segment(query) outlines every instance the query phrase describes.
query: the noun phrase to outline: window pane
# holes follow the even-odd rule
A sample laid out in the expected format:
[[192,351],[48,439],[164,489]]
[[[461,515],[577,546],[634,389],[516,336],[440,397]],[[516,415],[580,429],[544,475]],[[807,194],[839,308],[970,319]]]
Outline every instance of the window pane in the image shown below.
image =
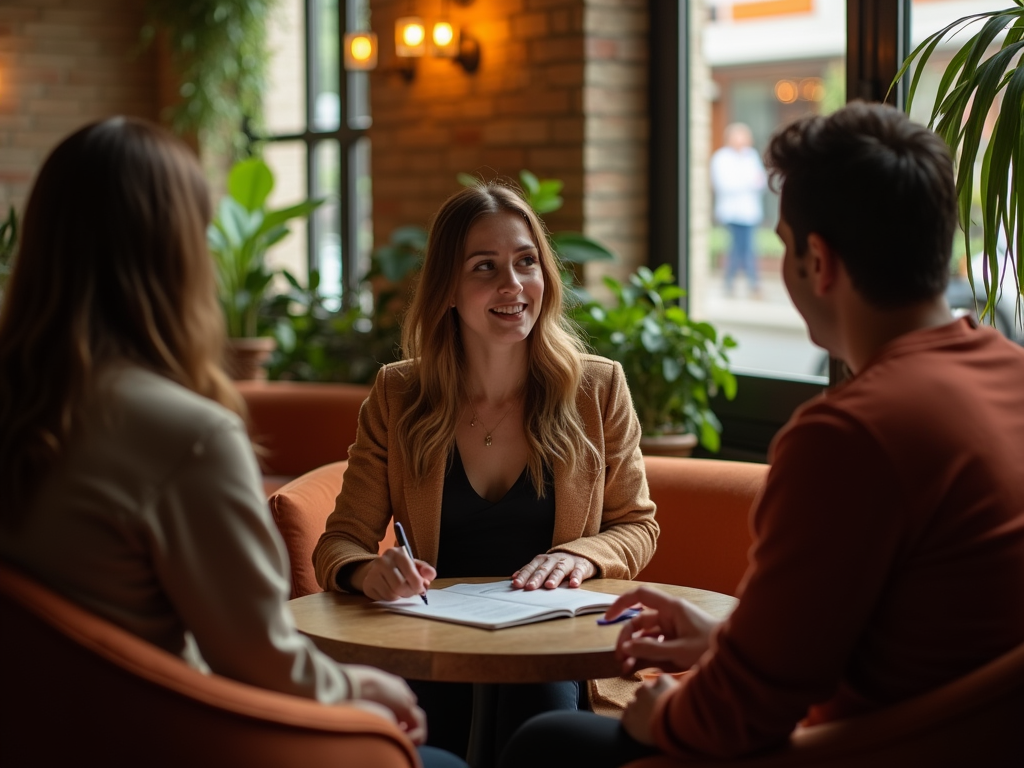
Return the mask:
[[313,106],[312,125],[314,129],[327,131],[336,130],[340,125],[339,72],[339,57],[340,45],[338,37],[338,0],[315,0],[312,4],[313,19],[311,28],[313,36],[312,40],[311,89],[313,96]]
[[268,89],[265,97],[264,110],[267,129],[270,134],[295,134],[303,131],[306,124],[306,114],[304,0],[279,0],[273,20],[268,29],[268,38],[271,57],[268,73]]
[[373,246],[373,222],[371,160],[371,140],[364,136],[357,140],[352,151],[353,160],[349,170],[355,181],[355,193],[353,221],[357,251],[350,263],[357,277],[365,276],[370,266],[370,256]]
[[313,195],[318,198],[326,198],[326,202],[315,212],[314,249],[320,274],[320,294],[332,300],[327,302],[331,309],[339,309],[342,292],[342,244],[340,234],[340,203],[341,205],[339,143],[333,140],[319,142],[314,151],[314,166]]
[[[275,178],[275,185],[268,201],[268,209],[278,209],[290,206],[307,199],[306,149],[304,143],[298,141],[269,143],[265,146],[264,157]],[[287,269],[301,282],[305,283],[308,272],[307,244],[308,240],[308,227],[305,219],[297,218],[286,223],[290,233],[267,253],[270,266]]]
[[790,302],[781,278],[782,245],[775,233],[778,197],[765,187],[760,158],[774,129],[802,115],[832,112],[845,102],[846,0],[800,0],[752,1],[709,0],[707,17],[699,21],[700,53],[694,74],[707,98],[690,102],[693,131],[690,164],[692,170],[691,213],[690,303],[692,315],[709,321],[735,337],[740,346],[730,354],[737,371],[801,377],[827,375],[827,354],[810,342],[803,321]]
[[[345,200],[345,189],[340,182],[340,143],[333,140],[319,142],[315,151],[315,163],[314,196],[326,198],[326,202],[315,214],[315,251],[320,272],[320,293],[328,299],[325,303],[330,308],[339,308],[348,283],[353,283],[345,275],[346,261],[357,277],[365,275],[369,268],[369,258],[373,243],[370,165],[370,140],[364,137],[357,140],[349,151],[349,172],[354,181],[354,200]],[[346,260],[344,251],[346,244],[341,235],[341,205],[350,205],[351,226],[354,232],[355,253]]]

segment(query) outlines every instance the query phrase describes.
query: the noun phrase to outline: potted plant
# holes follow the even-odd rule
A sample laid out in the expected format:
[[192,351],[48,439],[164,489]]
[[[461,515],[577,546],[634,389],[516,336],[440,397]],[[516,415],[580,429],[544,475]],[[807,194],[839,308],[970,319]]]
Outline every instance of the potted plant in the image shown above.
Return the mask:
[[720,335],[710,323],[694,321],[678,303],[685,292],[676,284],[670,266],[663,265],[654,270],[641,266],[624,284],[612,277],[605,276],[604,282],[613,294],[614,302],[610,307],[593,300],[576,308],[574,318],[588,336],[595,351],[622,364],[644,435],[640,447],[646,453],[677,455],[688,455],[698,443],[715,453],[720,447],[721,424],[710,407],[711,398],[720,391],[728,399],[735,398],[737,382],[730,370],[728,350],[737,345],[730,335]]
[[273,337],[259,335],[259,312],[273,280],[281,271],[269,267],[266,262],[266,251],[290,233],[285,223],[295,218],[305,218],[322,203],[323,199],[307,200],[286,208],[268,210],[266,201],[274,186],[274,176],[264,161],[257,156],[236,163],[230,170],[227,180],[228,194],[221,200],[215,217],[208,229],[208,244],[216,265],[220,300],[224,311],[229,342],[228,359],[229,369],[236,378],[261,378],[266,375],[262,365],[275,347]]
[[[916,63],[907,98],[907,110],[911,107],[924,67],[945,37],[955,35],[971,24],[984,22],[976,33],[959,43],[940,80],[928,123],[947,143],[956,159],[956,184],[960,207],[960,224],[965,233],[966,263],[972,291],[975,283],[971,233],[973,204],[975,200],[976,163],[980,155],[980,204],[984,309],[981,316],[995,322],[1003,277],[1012,275],[1015,299],[1024,287],[1024,206],[1024,109],[1024,0],[1013,0],[1013,7],[965,16],[926,38],[907,59],[893,81],[894,87]],[[989,136],[988,125],[991,110],[1001,93],[1001,105]],[[1001,44],[997,39],[1005,31]]]

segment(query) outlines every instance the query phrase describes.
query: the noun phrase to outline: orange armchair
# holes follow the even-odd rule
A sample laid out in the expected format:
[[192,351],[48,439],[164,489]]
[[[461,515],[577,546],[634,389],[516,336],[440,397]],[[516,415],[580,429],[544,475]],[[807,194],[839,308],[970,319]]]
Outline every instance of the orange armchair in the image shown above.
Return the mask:
[[992,768],[1024,765],[1024,649],[1024,644],[983,667],[934,691],[866,715],[814,726],[797,728],[783,749],[769,754],[735,760],[681,761],[659,756],[630,762],[626,768],[797,768],[807,766],[818,768],[902,768],[906,766],[927,766],[931,768]]
[[0,565],[0,658],[3,668],[2,707],[0,711],[0,764],[22,768],[34,766],[81,765],[169,767],[241,765],[250,768],[339,768],[418,768],[420,764],[415,748],[397,727],[381,717],[351,706],[324,706],[313,701],[265,690],[215,675],[203,675],[179,659],[83,609],[8,566]]
[[[320,467],[297,478],[271,494],[268,501],[272,516],[285,542],[290,562],[292,587],[291,599],[321,591],[316,579],[312,559],[313,552],[320,536],[325,530],[327,518],[334,509],[336,497],[341,488],[347,461],[339,461]],[[395,545],[395,536],[392,520],[379,547],[380,552]]]

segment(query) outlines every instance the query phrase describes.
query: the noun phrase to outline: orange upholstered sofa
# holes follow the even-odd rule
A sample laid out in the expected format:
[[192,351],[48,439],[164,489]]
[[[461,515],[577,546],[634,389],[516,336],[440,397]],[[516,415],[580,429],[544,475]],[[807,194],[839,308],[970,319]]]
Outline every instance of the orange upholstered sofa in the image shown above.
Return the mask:
[[271,381],[243,381],[236,384],[248,407],[251,434],[256,445],[264,476],[264,486],[268,494],[292,479],[314,468],[336,461],[347,459],[349,448],[355,439],[359,409],[370,391],[370,387],[361,385]]
[[[293,571],[293,597],[319,590],[312,575],[311,553],[341,486],[349,446],[354,442],[359,407],[369,391],[367,387],[350,385],[263,382],[242,384],[239,388],[248,404],[254,437],[265,449],[262,457],[271,510],[289,548]],[[767,471],[766,465],[709,459],[645,458],[650,492],[656,504],[661,533],[655,556],[637,578],[648,581],[678,584],[734,594],[747,564],[747,553],[751,540],[747,517],[752,503],[763,484]],[[380,546],[392,546],[390,532]]]

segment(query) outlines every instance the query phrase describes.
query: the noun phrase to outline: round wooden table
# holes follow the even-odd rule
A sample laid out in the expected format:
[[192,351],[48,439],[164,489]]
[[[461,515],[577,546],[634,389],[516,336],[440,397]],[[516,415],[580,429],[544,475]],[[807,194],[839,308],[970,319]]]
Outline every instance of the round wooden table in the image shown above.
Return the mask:
[[[596,623],[600,613],[552,620],[497,630],[482,629],[447,622],[397,614],[384,609],[363,596],[322,591],[289,601],[299,630],[311,637],[320,649],[339,661],[372,665],[408,679],[484,683],[523,683],[595,679],[619,676],[621,668],[613,653],[621,624],[601,626]],[[674,595],[685,598],[716,617],[725,618],[737,602],[735,598],[709,591],[672,585],[650,584]],[[619,595],[646,582],[610,579],[587,580],[582,588]],[[457,583],[497,581],[493,578],[437,579],[430,587],[437,590]]]

